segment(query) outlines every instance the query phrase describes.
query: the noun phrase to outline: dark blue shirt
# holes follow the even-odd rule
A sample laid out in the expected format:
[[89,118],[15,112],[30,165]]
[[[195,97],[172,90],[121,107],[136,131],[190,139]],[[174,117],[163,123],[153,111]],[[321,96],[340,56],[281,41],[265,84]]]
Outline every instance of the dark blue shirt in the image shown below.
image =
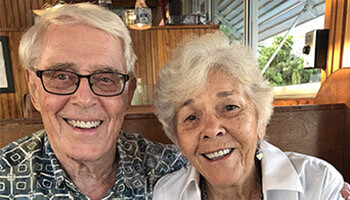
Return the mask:
[[[45,130],[41,130],[31,135],[12,143],[0,150],[0,199],[86,199],[90,199],[81,193],[69,177],[65,173],[50,146]],[[174,145],[166,145],[152,142],[137,134],[128,134],[120,132],[117,142],[117,152],[118,166],[117,179],[114,186],[108,190],[102,199],[152,199],[152,191],[156,181],[162,176],[168,173],[178,170],[188,163],[188,162]]]

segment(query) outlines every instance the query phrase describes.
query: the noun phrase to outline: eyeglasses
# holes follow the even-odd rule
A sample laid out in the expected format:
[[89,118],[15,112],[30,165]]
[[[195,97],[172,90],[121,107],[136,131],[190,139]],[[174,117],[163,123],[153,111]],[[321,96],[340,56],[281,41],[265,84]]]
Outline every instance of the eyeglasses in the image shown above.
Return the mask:
[[89,83],[90,88],[95,95],[106,97],[116,96],[122,94],[125,87],[126,83],[129,79],[129,75],[113,72],[99,72],[88,75],[81,75],[74,72],[62,70],[52,70],[48,70],[36,71],[36,75],[40,78],[45,91],[52,94],[61,95],[69,95],[74,94],[77,90],[79,86],[81,78],[87,78]]

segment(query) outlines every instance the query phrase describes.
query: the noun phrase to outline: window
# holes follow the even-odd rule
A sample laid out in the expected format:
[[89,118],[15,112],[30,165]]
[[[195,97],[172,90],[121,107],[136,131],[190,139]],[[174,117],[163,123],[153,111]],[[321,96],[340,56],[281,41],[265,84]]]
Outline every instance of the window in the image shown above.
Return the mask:
[[[187,12],[202,12],[211,13],[209,20],[215,23],[221,23],[220,29],[232,38],[238,40],[252,48],[266,77],[275,88],[275,98],[296,97],[311,97],[315,96],[320,86],[320,69],[304,69],[302,49],[305,42],[305,34],[310,31],[316,29],[323,29],[325,0],[272,0],[261,0],[257,1],[241,0],[192,0],[191,6],[187,5]],[[278,54],[274,51],[279,48]],[[280,42],[284,44],[279,47]],[[273,55],[274,58],[270,60]]]

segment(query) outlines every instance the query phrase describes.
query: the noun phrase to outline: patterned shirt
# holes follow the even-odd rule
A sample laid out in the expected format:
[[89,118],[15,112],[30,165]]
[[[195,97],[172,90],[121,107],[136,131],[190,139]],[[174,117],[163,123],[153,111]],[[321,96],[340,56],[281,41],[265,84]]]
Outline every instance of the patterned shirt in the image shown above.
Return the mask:
[[[90,198],[82,194],[65,172],[60,165],[51,147],[45,130],[41,130],[31,135],[12,143],[0,150],[0,199],[79,199],[86,200]],[[107,191],[103,198],[104,200],[115,199],[152,199],[152,193],[154,184],[161,176],[179,169],[188,163],[188,162],[174,145],[166,145],[149,141],[138,134],[128,134],[121,132],[117,140],[118,158],[118,166],[117,179],[114,186]]]

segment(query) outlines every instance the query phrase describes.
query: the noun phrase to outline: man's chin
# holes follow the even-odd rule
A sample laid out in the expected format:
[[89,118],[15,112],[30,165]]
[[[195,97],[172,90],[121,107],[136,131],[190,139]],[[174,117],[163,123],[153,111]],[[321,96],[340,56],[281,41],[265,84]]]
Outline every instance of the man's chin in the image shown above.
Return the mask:
[[67,154],[67,157],[72,160],[78,162],[93,162],[99,159],[102,156],[92,155],[87,155],[83,154],[85,155],[77,154]]

